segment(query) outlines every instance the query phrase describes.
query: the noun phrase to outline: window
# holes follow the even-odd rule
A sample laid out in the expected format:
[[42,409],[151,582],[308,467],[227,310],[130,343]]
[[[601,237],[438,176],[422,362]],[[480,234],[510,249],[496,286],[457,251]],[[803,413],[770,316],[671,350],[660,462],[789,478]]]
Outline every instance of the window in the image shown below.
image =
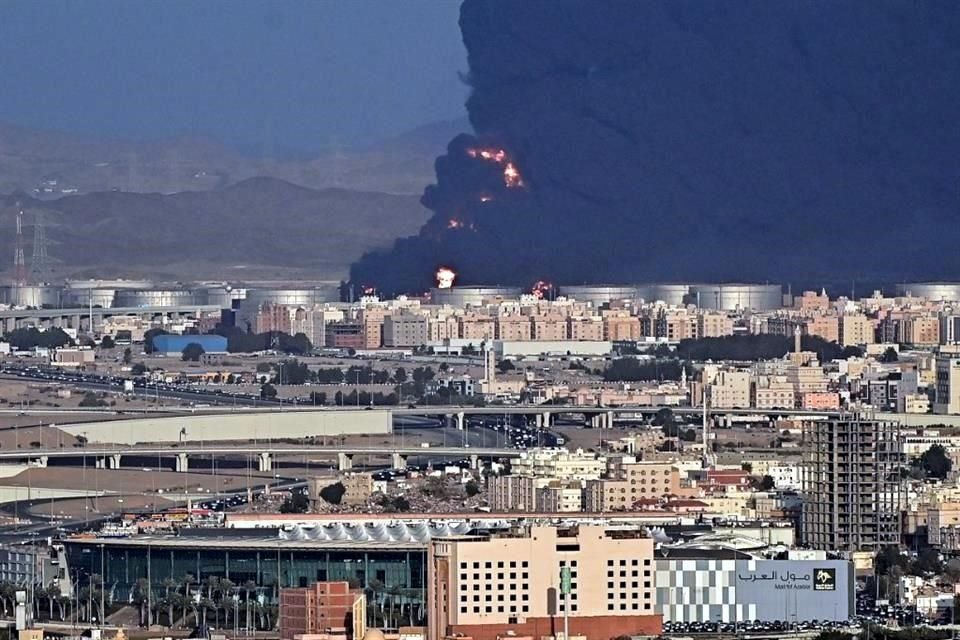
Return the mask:
[[621,603],[620,605],[620,609],[621,611],[625,611],[627,608],[627,607],[626,603]]
[[521,564],[521,568],[528,568],[529,564],[528,565],[528,561],[522,561]]
[[527,605],[523,605],[521,608],[522,613],[527,613],[529,612],[529,608]]
[[488,606],[486,606],[485,609],[485,613],[491,613],[492,611],[492,607]]
[[497,563],[497,568],[501,568],[500,569],[504,568],[504,564],[502,561]]
[[610,581],[608,581],[607,585],[608,589],[613,589],[614,587],[614,582]]
[[461,595],[460,600],[461,602],[465,602],[468,600],[468,596],[465,594],[463,595]]
[[619,566],[624,567],[622,566],[626,566],[626,560],[620,560],[619,562]]
[[609,603],[608,606],[608,611],[613,611],[615,608],[613,603]]
[[644,587],[646,588],[650,588],[651,584],[651,582],[649,581],[645,581],[644,583]]
[[635,581],[631,583],[631,588],[636,589],[638,588],[638,582]]
[[648,602],[647,601],[644,605],[644,609],[647,610],[651,609],[651,604]]
[[467,581],[468,579],[468,574],[460,574],[460,580],[463,581]]
[[460,565],[460,569],[464,570],[467,569],[468,565],[469,564],[465,562],[461,562]]
[[480,574],[478,573],[474,573],[473,575],[473,579],[476,580],[480,580]]
[[621,581],[620,584],[620,589],[626,589],[627,587],[627,582],[625,581]]
[[509,574],[509,579],[514,580],[515,580],[517,576],[516,572],[512,572],[510,573]]
[[612,560],[608,560],[607,562],[607,566],[609,567],[613,567],[614,565],[614,561]]
[[509,564],[509,568],[512,568],[510,569],[516,568],[516,561],[510,561]]
[[474,562],[473,564],[473,568],[475,569],[479,569],[480,567],[480,563],[478,562]]
[[498,573],[497,575],[497,579],[502,581],[504,578],[504,573]]
[[489,569],[492,568],[492,563],[490,562],[486,562],[485,564],[485,568]]
[[651,573],[649,570],[645,570],[643,573],[644,577],[650,577]]
[[625,570],[624,572],[623,570],[619,572],[619,576],[622,577],[626,577],[627,574]]
[[631,559],[631,566],[638,566],[638,561],[637,559],[633,559],[632,561]]
[[460,613],[462,614],[466,614],[467,612],[467,607],[460,607]]
[[478,606],[474,606],[473,611],[475,614],[479,614],[481,610],[482,609]]
[[651,564],[651,560],[649,559],[644,559],[644,566],[650,566]]
[[614,570],[613,572],[612,570],[607,572],[607,577],[611,577],[610,578],[614,577]]

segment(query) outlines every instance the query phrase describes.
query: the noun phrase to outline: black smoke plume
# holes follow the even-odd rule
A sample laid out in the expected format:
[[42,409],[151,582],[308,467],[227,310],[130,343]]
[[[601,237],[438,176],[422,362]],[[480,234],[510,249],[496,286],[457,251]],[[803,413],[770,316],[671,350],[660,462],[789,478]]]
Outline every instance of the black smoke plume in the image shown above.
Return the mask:
[[[766,280],[923,279],[960,277],[960,53],[960,3],[950,1],[846,0],[842,2],[657,0],[464,0],[459,21],[469,56],[469,115],[476,134],[456,137],[436,164],[438,183],[427,188],[421,201],[436,213],[416,237],[400,239],[391,250],[367,255],[352,268],[352,278],[392,292],[425,290],[438,264],[453,266],[460,282],[528,284],[542,278],[561,283],[672,280]],[[501,150],[520,176],[522,186],[504,183],[504,163],[470,155],[476,149]]]

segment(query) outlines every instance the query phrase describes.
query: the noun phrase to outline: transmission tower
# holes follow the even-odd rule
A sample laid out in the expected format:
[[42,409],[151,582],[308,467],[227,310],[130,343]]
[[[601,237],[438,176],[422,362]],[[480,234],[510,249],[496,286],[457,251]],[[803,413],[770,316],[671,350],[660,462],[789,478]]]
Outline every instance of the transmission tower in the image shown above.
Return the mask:
[[23,231],[23,211],[21,203],[17,202],[16,225],[15,253],[14,260],[14,282],[16,286],[21,287],[27,284],[27,272],[24,252]]
[[36,283],[43,282],[50,270],[50,261],[48,253],[49,242],[46,233],[46,222],[42,211],[36,210],[34,214],[34,225],[32,254],[30,264],[30,270],[31,276]]

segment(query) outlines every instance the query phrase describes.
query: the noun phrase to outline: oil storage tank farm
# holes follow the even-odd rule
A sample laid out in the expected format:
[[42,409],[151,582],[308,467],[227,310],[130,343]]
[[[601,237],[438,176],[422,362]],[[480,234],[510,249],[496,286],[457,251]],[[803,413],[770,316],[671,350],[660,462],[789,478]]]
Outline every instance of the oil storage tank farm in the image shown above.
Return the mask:
[[564,297],[578,301],[591,303],[596,307],[616,301],[627,300],[635,300],[637,296],[637,285],[621,285],[599,284],[597,285],[564,285],[559,288],[559,294]]
[[488,300],[507,299],[519,299],[523,292],[522,288],[494,285],[472,285],[468,286],[456,286],[444,288],[435,287],[430,290],[431,304],[438,305],[449,305],[454,307],[479,306]]
[[120,307],[138,308],[147,307],[186,307],[203,305],[207,304],[206,290],[196,290],[175,288],[157,289],[120,290],[116,294],[113,306]]
[[688,302],[704,309],[727,311],[765,311],[777,309],[783,306],[782,286],[775,284],[729,283],[731,284],[692,284],[687,298]]
[[685,302],[686,297],[689,293],[690,285],[685,283],[654,283],[648,284],[637,285],[637,291],[639,298],[647,302],[655,302],[660,301],[672,306],[682,306]]
[[919,282],[915,283],[905,283],[896,285],[896,291],[898,296],[906,296],[921,297],[931,301],[960,301],[960,282]]
[[301,288],[293,287],[263,287],[247,288],[245,292],[241,290],[238,303],[237,320],[238,326],[252,325],[257,314],[262,305],[267,303],[287,306],[308,308],[318,304],[339,302],[339,283],[332,283],[328,285]]
[[65,284],[62,296],[62,307],[67,308],[78,308],[91,306],[103,308],[113,308],[117,292],[123,290],[140,290],[153,288],[154,284],[150,281],[142,280],[119,280],[93,280],[69,281]]

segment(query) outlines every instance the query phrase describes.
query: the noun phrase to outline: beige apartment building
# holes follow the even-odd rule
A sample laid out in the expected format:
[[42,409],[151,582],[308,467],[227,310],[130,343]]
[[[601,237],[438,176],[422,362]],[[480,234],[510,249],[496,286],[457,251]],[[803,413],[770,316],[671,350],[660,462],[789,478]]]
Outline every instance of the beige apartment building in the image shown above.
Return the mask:
[[728,336],[733,334],[734,326],[734,321],[724,313],[716,312],[701,312],[697,317],[697,337],[702,338]]
[[840,316],[839,323],[840,343],[844,346],[854,346],[872,344],[875,342],[875,334],[873,322],[862,313],[851,313]]
[[792,388],[784,382],[778,383],[772,381],[768,387],[757,386],[754,391],[754,407],[760,409],[791,409],[796,407],[796,396]]
[[501,340],[516,341],[530,341],[532,329],[530,319],[528,316],[515,315],[503,315],[496,318],[496,337]]
[[666,338],[671,341],[679,341],[685,339],[689,339],[698,338],[697,333],[698,323],[696,315],[689,313],[685,310],[676,310],[667,312],[665,316],[666,330]]
[[589,452],[585,452],[581,449],[572,452],[562,449],[532,449],[524,452],[517,458],[511,461],[511,473],[515,475],[563,481],[599,479],[606,467],[606,461]]
[[840,342],[839,327],[839,317],[832,315],[823,315],[810,318],[805,322],[805,334],[813,336],[817,336],[829,342]]
[[383,322],[383,347],[417,347],[426,344],[428,336],[428,322],[426,316],[404,313],[387,315]]
[[532,319],[532,339],[538,341],[563,341],[567,339],[566,330],[566,320],[561,316],[552,315],[548,316],[534,316]]
[[472,313],[459,317],[459,338],[463,339],[484,340],[494,339],[495,335],[495,324],[494,319],[486,315],[472,314]]
[[737,371],[719,370],[710,387],[710,406],[717,408],[749,408],[751,396],[751,373],[746,371]]
[[905,321],[904,333],[909,344],[916,346],[934,346],[940,344],[940,321],[938,317],[921,316],[909,318]]
[[563,483],[556,481],[551,481],[545,486],[536,489],[536,512],[541,513],[569,513],[574,512],[578,513],[583,511],[583,489],[580,482]]
[[[603,526],[581,526],[569,529],[540,525],[498,536],[436,539],[429,546],[427,564],[428,640],[462,636],[478,640],[495,640],[510,636],[535,638],[558,637],[566,613],[571,636],[581,636],[588,640],[608,640],[617,636],[660,635],[661,619],[655,612],[653,541],[637,531],[607,531]],[[569,571],[570,593],[565,597],[561,595],[561,573]]]
[[600,317],[574,317],[572,316],[567,319],[567,328],[569,339],[576,341],[600,341],[604,340],[604,326]]
[[487,490],[489,503],[492,511],[500,513],[517,511],[522,512],[536,512],[536,497],[537,479],[531,476],[511,475],[489,477],[487,481]]
[[612,462],[608,467],[608,479],[588,481],[584,489],[584,511],[596,513],[614,511],[630,511],[639,501],[657,500],[670,495],[677,495],[680,490],[680,475],[678,469],[670,462],[642,462],[622,463]]
[[620,311],[613,315],[603,315],[603,339],[610,341],[636,341],[642,338],[642,330],[640,318],[628,315],[626,312]]

